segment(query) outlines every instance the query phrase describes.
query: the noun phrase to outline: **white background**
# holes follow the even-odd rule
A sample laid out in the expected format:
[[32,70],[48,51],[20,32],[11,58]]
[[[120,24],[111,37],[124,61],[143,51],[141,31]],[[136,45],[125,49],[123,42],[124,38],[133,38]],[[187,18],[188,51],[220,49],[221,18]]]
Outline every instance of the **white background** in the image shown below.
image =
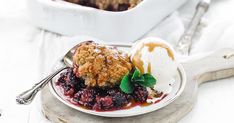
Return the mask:
[[[46,51],[52,48],[51,52],[58,52],[42,38],[41,35],[46,35],[43,38],[49,38],[53,36],[44,34],[47,33],[32,26],[28,20],[27,12],[25,2],[25,0],[0,0],[0,79],[0,108],[2,111],[2,115],[0,118],[0,123],[11,123],[15,122],[24,123],[28,122],[31,114],[31,108],[36,105],[34,104],[27,106],[18,106],[15,102],[15,96],[22,91],[30,87],[34,83],[38,81],[42,76],[46,74],[44,68],[41,66],[51,67],[49,62],[43,62],[44,58],[47,54],[47,59],[54,56],[48,56]],[[180,123],[234,123],[233,113],[234,115],[234,78],[222,80],[207,83],[199,87],[198,99],[197,103],[191,113],[181,120]],[[222,48],[225,47],[230,47],[234,48],[234,0],[214,0],[210,10],[203,21],[204,25],[203,30],[199,32],[202,34],[197,42],[193,46],[192,53],[195,54]],[[179,14],[186,24],[186,19],[191,18],[192,13],[189,12],[190,8],[185,6],[183,9],[180,9]],[[50,43],[59,47],[63,42],[59,43],[52,40]],[[44,123],[43,118],[39,121],[33,121]]]

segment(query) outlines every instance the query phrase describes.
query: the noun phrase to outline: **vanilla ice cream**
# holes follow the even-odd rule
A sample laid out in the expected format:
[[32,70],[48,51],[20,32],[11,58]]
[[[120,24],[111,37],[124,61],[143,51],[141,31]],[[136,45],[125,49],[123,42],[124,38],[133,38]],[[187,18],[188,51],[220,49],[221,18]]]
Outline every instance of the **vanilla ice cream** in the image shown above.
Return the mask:
[[171,90],[171,84],[173,84],[175,76],[177,72],[177,64],[175,58],[175,53],[173,49],[168,43],[161,39],[157,38],[149,37],[151,38],[146,38],[139,41],[134,45],[131,51],[130,56],[132,62],[137,69],[139,69],[142,74],[145,73],[149,73],[154,76],[157,80],[157,82],[155,86],[154,85],[154,90],[165,93],[169,93]]

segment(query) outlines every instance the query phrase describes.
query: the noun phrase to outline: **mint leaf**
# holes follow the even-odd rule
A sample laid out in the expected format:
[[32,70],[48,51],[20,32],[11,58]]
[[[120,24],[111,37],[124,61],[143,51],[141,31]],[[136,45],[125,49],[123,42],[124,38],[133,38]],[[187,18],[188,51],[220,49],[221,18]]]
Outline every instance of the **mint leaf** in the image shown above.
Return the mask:
[[140,76],[140,77],[134,79],[133,81],[136,82],[144,82],[145,80],[144,76]]
[[120,87],[122,91],[128,94],[132,93],[134,89],[133,85],[130,80],[129,74],[126,74],[121,81]]
[[144,87],[152,87],[156,84],[156,80],[151,74],[147,73],[142,75],[139,70],[135,69],[133,73],[129,73],[127,74],[122,78],[120,86],[119,86],[121,90],[125,93],[129,94],[133,92],[134,90],[134,84],[138,84]]
[[145,73],[147,74],[143,74],[144,78],[145,78],[145,82],[143,84],[148,87],[152,87],[156,84],[156,80],[151,74]]
[[131,78],[132,82],[135,78],[136,80],[139,76],[140,78],[140,71],[136,69],[135,70]]
[[147,74],[144,74],[140,77],[134,80],[134,82],[135,82],[144,87],[152,87],[156,84],[156,80],[151,74],[145,73]]
[[147,73],[148,74],[143,74],[144,80],[145,81],[135,81],[135,82],[144,87],[152,87],[156,84],[156,80],[152,75]]
[[136,83],[144,87],[149,87],[147,83],[144,81],[136,81]]

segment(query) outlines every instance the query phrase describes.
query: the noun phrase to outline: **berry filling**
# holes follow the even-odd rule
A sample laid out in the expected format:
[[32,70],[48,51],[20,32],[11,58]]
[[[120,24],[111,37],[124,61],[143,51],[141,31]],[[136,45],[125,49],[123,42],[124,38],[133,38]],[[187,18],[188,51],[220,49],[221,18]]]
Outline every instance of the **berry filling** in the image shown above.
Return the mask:
[[87,87],[83,79],[76,77],[74,73],[72,68],[70,68],[65,72],[61,73],[59,78],[56,83],[56,84],[61,90],[64,95],[70,98],[72,103],[76,105],[78,105],[84,107],[84,108],[99,111],[105,111],[123,109],[124,109],[130,106],[127,104],[137,105],[132,102],[139,104],[146,102],[146,100],[148,96],[148,92],[145,87],[140,86],[138,85],[134,85],[134,92],[131,94],[127,94],[121,91],[121,89],[117,86],[109,88],[103,88]]

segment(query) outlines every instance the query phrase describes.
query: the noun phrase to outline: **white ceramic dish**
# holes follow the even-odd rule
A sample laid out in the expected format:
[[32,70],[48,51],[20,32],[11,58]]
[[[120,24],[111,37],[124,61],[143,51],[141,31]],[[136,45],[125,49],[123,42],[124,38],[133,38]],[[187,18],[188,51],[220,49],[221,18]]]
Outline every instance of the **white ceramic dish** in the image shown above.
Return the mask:
[[[85,109],[75,105],[69,102],[66,97],[62,94],[61,90],[59,90],[55,83],[59,76],[58,74],[49,84],[50,90],[55,97],[66,105],[72,108],[82,112],[94,115],[106,117],[123,117],[134,116],[143,114],[158,110],[164,107],[172,102],[177,98],[178,98],[183,91],[187,80],[186,79],[186,75],[182,65],[179,64],[178,67],[177,73],[176,75],[174,84],[172,86],[172,91],[164,98],[159,102],[148,106],[140,107],[142,106],[137,106],[129,109],[112,111],[99,112],[92,110]],[[59,63],[55,66],[60,67],[61,67]],[[120,47],[119,49],[121,49]]]
[[50,31],[65,35],[73,36],[76,35],[89,35],[106,41],[115,42],[127,42],[133,41],[141,37],[158,23],[164,18],[174,11],[188,0],[145,0],[135,7],[129,10],[121,12],[113,12],[96,9],[90,7],[86,7],[70,3],[64,2],[58,2],[51,0],[28,0],[28,7],[32,21],[36,26],[43,28]]

